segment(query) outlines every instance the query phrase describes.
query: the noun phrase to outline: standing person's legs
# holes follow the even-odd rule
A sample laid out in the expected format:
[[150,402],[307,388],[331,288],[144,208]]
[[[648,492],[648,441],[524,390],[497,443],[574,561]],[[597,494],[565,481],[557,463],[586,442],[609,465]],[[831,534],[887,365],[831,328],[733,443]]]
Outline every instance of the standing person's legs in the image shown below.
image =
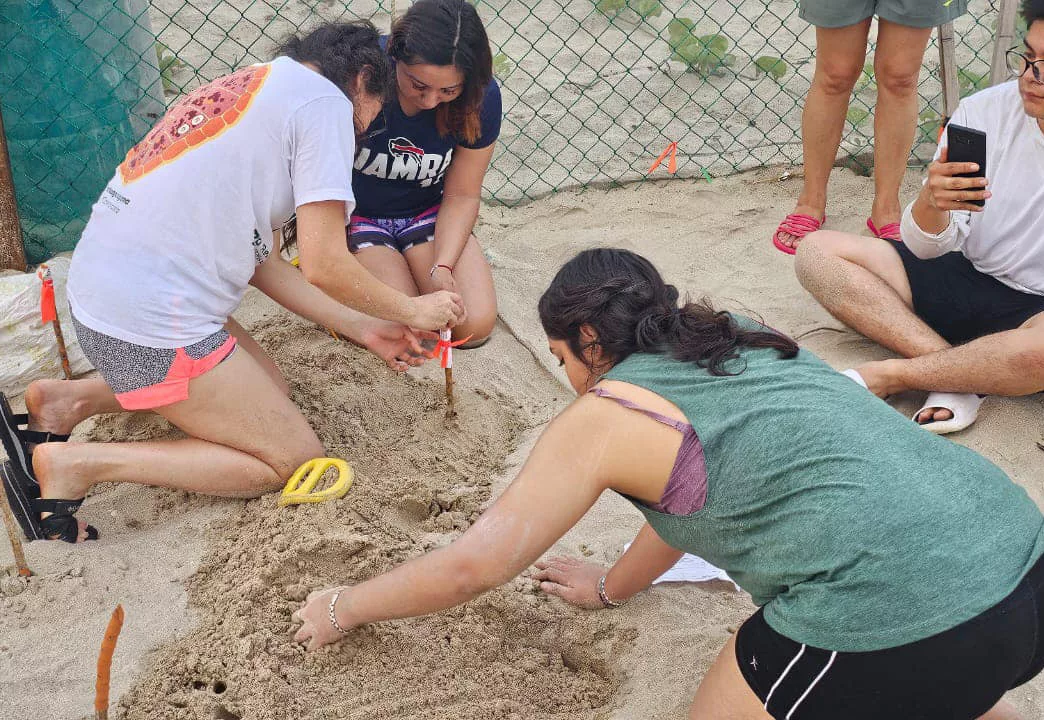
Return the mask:
[[[917,126],[918,104],[917,86],[925,49],[931,34],[931,28],[909,27],[879,18],[877,45],[874,60],[874,70],[878,92],[874,123],[874,173],[875,195],[870,219],[878,229],[899,221],[901,214],[899,191],[906,169]],[[899,228],[894,228],[897,238]]]
[[[468,313],[464,324],[452,329],[454,338],[459,339],[471,336],[470,345],[481,343],[491,334],[497,318],[497,303],[491,270],[477,239],[472,235],[468,240],[452,272],[457,289],[463,300]],[[404,254],[412,272],[412,276],[421,292],[434,292],[429,273],[435,258],[435,242],[427,242],[408,249]]]
[[[862,71],[865,60],[868,33],[872,17],[868,17],[857,23],[843,27],[816,27],[815,71],[802,116],[802,141],[804,164],[803,186],[793,213],[807,215],[821,221],[825,216],[829,176],[837,155],[852,90]],[[784,231],[777,234],[777,238],[784,247],[796,247],[800,240],[792,234]]]

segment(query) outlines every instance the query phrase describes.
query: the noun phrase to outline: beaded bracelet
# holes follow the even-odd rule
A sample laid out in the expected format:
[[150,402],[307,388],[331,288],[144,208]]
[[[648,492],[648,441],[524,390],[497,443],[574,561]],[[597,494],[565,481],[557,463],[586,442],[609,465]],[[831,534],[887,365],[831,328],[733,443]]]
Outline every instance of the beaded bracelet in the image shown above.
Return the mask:
[[332,596],[329,604],[328,611],[329,619],[334,628],[342,635],[347,634],[348,630],[344,629],[337,621],[335,613],[335,607],[341,593],[346,587],[338,587]]
[[604,575],[599,579],[598,586],[598,592],[599,598],[605,608],[617,608],[624,604],[627,601],[620,602],[614,601],[609,598],[605,589],[606,575]]

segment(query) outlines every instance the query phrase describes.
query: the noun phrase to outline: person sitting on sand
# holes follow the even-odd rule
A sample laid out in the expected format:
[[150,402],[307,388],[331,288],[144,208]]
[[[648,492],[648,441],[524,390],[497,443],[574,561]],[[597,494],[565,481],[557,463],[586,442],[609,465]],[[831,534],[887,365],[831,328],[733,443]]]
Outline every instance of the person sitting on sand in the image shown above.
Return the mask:
[[587,249],[561,268],[538,304],[550,347],[580,397],[550,423],[507,491],[458,540],[363,583],[315,591],[293,616],[301,625],[294,637],[313,650],[366,623],[437,612],[468,601],[512,578],[538,559],[584,515],[606,488],[621,493],[645,515],[647,523],[612,569],[559,557],[538,564],[540,588],[584,608],[614,607],[646,587],[688,551],[721,567],[762,606],[728,641],[697,691],[690,715],[694,720],[944,718],[1016,718],[1001,696],[1038,673],[1044,664],[1044,517],[1026,493],[976,452],[922,431],[794,342],[747,318],[716,311],[704,302],[678,305],[679,295],[644,258],[623,249]]
[[[932,432],[949,434],[973,424],[984,394],[1021,396],[1044,390],[1044,202],[1044,0],[1029,0],[1022,8],[1029,28],[1022,45],[1007,52],[1009,68],[1018,78],[963,99],[951,122],[987,133],[986,179],[958,177],[978,169],[971,163],[948,163],[945,134],[921,191],[902,216],[902,244],[825,231],[810,234],[799,247],[795,269],[800,282],[832,315],[862,334],[904,357],[860,365],[851,375],[881,397],[908,390],[931,391],[914,419]],[[970,203],[985,199],[985,207]]]
[[[280,488],[301,462],[325,454],[318,437],[289,397],[288,386],[273,362],[231,316],[250,283],[290,310],[353,338],[400,371],[419,363],[422,349],[410,327],[431,331],[465,319],[461,297],[449,291],[411,298],[373,278],[346,250],[345,220],[354,203],[349,170],[357,132],[378,115],[391,73],[371,23],[326,24],[305,37],[291,39],[273,62],[246,67],[189,93],[130,151],[98,201],[72,259],[67,291],[79,343],[101,377],[74,381],[37,382],[26,393],[29,427],[42,435],[27,435],[3,401],[3,438],[10,460],[2,468],[9,501],[29,539],[57,538],[72,542],[97,535],[73,516],[89,488],[99,482],[130,482],[226,496],[252,497]],[[128,410],[154,410],[189,436],[172,442],[106,443],[43,443],[28,456],[27,441],[67,433],[87,416]],[[273,234],[296,209],[302,274],[279,257]],[[375,328],[361,311],[395,323]]]
[[491,271],[473,231],[478,216],[482,186],[500,130],[502,107],[500,89],[492,74],[492,55],[485,29],[474,7],[466,0],[418,0],[395,22],[385,45],[393,66],[394,92],[356,150],[353,185],[357,203],[350,220],[350,248],[361,264],[386,283],[409,295],[440,290],[460,292],[469,317],[452,331],[457,340],[472,337],[467,346],[480,345],[491,333],[498,313]]

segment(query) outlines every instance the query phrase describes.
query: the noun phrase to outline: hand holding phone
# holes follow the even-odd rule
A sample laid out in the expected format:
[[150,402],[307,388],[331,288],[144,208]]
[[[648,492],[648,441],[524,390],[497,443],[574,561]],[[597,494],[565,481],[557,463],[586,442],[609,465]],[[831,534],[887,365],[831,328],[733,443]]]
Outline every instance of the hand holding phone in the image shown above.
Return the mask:
[[991,194],[986,188],[988,184],[986,177],[986,133],[951,123],[947,127],[947,147],[943,148],[938,160],[929,166],[928,183],[931,205],[940,211],[961,210],[981,212]]

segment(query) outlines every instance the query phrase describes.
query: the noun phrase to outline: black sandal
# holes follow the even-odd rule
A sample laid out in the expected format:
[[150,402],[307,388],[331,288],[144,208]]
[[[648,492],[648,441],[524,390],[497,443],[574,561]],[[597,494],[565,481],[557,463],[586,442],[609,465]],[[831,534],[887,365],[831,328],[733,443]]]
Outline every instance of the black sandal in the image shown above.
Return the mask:
[[[9,461],[5,461],[0,466],[0,472],[8,504],[23,532],[28,540],[59,539],[72,543],[77,543],[79,528],[74,514],[82,504],[83,499],[74,500],[56,499],[40,499],[34,494],[39,492],[39,487],[31,477],[21,471],[17,465]],[[87,525],[87,540],[96,540],[99,536],[98,531],[93,526]],[[54,513],[46,518],[40,519],[41,512]]]
[[[9,402],[4,394],[0,392],[0,438],[9,460],[18,465],[24,474],[33,480],[33,484],[36,485],[32,462],[32,452],[29,448],[29,444],[37,444],[49,442],[63,442],[69,440],[69,435],[31,430],[27,429],[29,418],[27,414],[16,414],[12,412]],[[34,497],[38,497],[39,493],[38,485]]]

